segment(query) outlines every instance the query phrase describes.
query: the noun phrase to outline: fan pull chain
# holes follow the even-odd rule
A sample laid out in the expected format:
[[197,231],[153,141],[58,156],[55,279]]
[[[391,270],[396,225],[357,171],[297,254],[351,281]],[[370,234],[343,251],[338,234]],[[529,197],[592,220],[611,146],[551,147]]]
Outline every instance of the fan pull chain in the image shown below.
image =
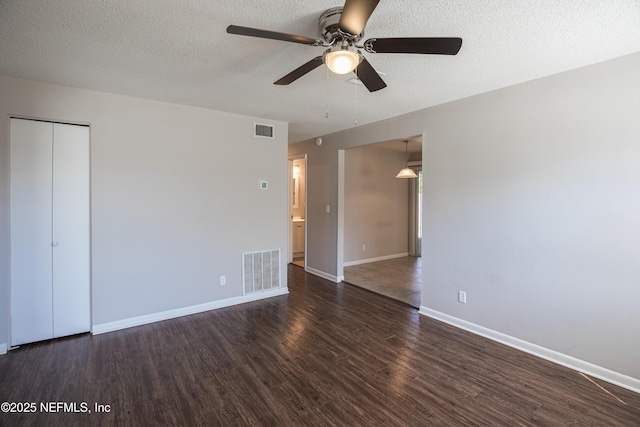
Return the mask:
[[[355,115],[354,126],[358,126],[358,88],[359,84],[354,84],[355,89]],[[356,83],[359,81],[358,72],[357,66],[354,71],[354,72],[356,76]]]
[[329,91],[329,72],[328,67],[325,66],[326,74],[325,95],[325,104],[326,108],[325,115],[325,119],[329,119],[329,109],[328,105]]

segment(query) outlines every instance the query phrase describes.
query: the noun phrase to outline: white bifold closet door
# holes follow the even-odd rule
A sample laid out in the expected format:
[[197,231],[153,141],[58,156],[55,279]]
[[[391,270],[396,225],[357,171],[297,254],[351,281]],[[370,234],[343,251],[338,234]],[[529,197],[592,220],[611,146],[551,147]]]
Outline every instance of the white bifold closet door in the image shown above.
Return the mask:
[[90,331],[90,232],[89,127],[18,119],[11,119],[11,344],[16,345]]

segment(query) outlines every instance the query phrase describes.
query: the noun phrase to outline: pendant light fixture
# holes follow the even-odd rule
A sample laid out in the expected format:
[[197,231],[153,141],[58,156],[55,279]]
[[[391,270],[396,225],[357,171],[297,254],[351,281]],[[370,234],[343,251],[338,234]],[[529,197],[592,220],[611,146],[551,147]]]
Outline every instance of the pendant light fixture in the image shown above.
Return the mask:
[[417,174],[410,168],[408,166],[408,146],[409,140],[404,140],[405,145],[406,163],[406,167],[401,170],[400,171],[396,176],[396,178],[417,178]]

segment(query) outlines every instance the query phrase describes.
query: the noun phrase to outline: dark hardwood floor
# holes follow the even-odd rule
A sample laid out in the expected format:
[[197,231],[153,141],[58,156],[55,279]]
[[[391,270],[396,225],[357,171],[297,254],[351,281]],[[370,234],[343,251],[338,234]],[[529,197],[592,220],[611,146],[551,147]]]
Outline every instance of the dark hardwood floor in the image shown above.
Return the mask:
[[[300,267],[289,266],[289,295],[95,336],[85,335],[25,346],[0,357],[0,402],[37,403],[37,413],[0,413],[0,426],[170,425],[347,426],[506,426],[525,425],[640,426],[640,395],[595,379],[419,315],[414,308],[353,286],[332,283],[305,273]],[[40,402],[76,402],[80,411],[85,401],[92,413],[41,413]],[[109,405],[110,412],[95,414],[94,403]]]

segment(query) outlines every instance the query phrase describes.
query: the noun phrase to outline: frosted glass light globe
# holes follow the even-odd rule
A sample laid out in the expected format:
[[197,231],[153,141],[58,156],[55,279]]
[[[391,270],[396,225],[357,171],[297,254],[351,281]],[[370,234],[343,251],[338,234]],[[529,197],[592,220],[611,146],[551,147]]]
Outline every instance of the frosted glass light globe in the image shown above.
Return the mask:
[[324,59],[325,63],[332,72],[339,74],[346,74],[351,72],[359,65],[361,58],[359,54],[353,51],[343,49],[326,52]]

